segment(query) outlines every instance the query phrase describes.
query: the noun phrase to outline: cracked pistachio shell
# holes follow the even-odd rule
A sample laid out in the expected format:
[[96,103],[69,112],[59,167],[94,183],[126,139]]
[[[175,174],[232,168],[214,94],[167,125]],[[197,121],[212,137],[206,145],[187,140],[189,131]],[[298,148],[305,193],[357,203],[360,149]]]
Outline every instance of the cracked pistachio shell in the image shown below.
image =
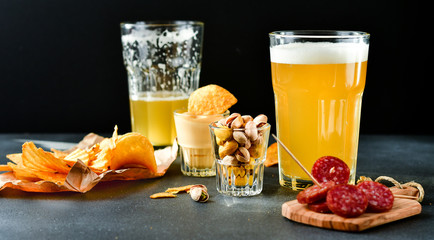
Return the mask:
[[220,140],[224,142],[225,141],[229,140],[232,136],[232,129],[225,126],[221,126],[223,127],[215,128],[214,129],[214,133],[216,137],[220,139]]
[[249,151],[245,148],[243,147],[239,147],[235,154],[236,159],[241,162],[243,162],[245,163],[250,161],[250,155]]
[[237,149],[238,147],[238,143],[234,140],[230,140],[224,143],[224,145],[220,146],[219,147],[219,155],[222,160],[225,156],[233,154]]
[[258,137],[258,133],[256,125],[257,124],[253,121],[249,121],[251,122],[246,123],[245,128],[245,133],[248,138],[252,141],[255,141]]

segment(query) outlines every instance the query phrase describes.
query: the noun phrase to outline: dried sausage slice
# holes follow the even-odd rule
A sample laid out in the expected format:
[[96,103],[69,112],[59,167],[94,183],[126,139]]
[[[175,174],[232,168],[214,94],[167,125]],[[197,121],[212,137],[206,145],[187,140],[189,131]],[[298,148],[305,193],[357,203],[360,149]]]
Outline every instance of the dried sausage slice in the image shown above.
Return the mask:
[[333,213],[342,217],[355,217],[359,216],[364,213],[367,208],[368,204],[368,200],[365,194],[359,189],[355,185],[342,184],[341,185],[337,185],[328,191],[326,200],[329,208]]
[[350,170],[347,164],[339,158],[331,156],[325,156],[318,159],[314,164],[312,168],[311,172],[314,178],[320,183],[328,182],[329,181],[333,181],[337,184],[347,184],[349,180],[350,174]]
[[331,213],[331,211],[328,206],[326,201],[324,200],[321,201],[308,204],[308,208],[313,211],[321,213]]
[[372,181],[365,181],[358,184],[357,183],[357,187],[367,196],[368,202],[368,211],[375,212],[384,212],[390,210],[393,206],[394,198],[393,194],[390,189],[386,186],[380,183]]
[[307,203],[312,203],[325,199],[329,190],[330,189],[335,186],[335,185],[334,181],[330,181],[325,183],[321,184],[321,186],[315,185],[305,189],[298,194],[297,197],[298,202],[302,204]]

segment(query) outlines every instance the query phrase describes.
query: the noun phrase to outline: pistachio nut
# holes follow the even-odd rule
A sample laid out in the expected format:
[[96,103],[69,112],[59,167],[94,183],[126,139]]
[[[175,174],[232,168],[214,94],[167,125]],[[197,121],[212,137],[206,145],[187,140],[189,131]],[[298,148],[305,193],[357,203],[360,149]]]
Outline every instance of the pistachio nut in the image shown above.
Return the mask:
[[242,128],[244,124],[244,122],[241,116],[237,116],[232,122],[230,126],[233,130],[234,129]]
[[258,135],[256,124],[254,121],[249,121],[251,122],[247,122],[245,126],[245,133],[248,138],[252,141],[255,141],[257,139]]
[[238,165],[238,162],[234,156],[230,155],[226,155],[222,160],[222,164],[227,165]]
[[255,158],[260,158],[262,155],[263,149],[262,144],[252,144],[250,148],[248,150],[250,154],[251,157],[257,159]]
[[221,141],[225,141],[229,140],[232,136],[232,129],[227,127],[228,126],[221,126],[223,127],[215,128],[214,127],[214,132],[215,136],[221,140]]
[[241,162],[243,162],[245,163],[250,161],[250,155],[249,151],[245,148],[243,147],[239,147],[235,154],[236,159]]
[[262,125],[266,123],[267,123],[268,119],[266,115],[262,114],[259,115],[252,120],[256,123],[256,125],[262,124]]
[[244,132],[240,131],[235,131],[234,130],[233,135],[234,140],[238,142],[239,144],[244,145],[248,140],[248,139]]
[[195,185],[190,188],[190,192],[189,193],[191,197],[194,201],[202,202],[206,202],[209,198],[209,193],[208,195],[206,186],[202,185]]
[[217,137],[215,139],[217,145],[223,145],[224,143],[224,141]]
[[231,123],[239,116],[242,116],[238,113],[233,113],[228,117],[227,117],[224,125],[228,127],[231,127]]
[[241,116],[244,122],[244,125],[243,128],[247,122],[252,121],[253,121],[253,117],[249,115],[244,115],[242,116]]
[[223,146],[219,146],[219,155],[222,160],[225,156],[233,154],[237,149],[238,148],[238,144],[235,140],[231,139],[233,140],[226,141]]

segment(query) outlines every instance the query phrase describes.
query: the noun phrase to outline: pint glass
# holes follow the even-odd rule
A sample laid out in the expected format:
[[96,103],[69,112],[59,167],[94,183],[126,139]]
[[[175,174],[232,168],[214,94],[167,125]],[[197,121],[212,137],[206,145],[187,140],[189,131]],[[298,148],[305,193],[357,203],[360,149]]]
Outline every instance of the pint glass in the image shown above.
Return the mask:
[[201,65],[203,31],[204,23],[195,21],[153,21],[149,22],[121,23],[121,30],[124,62],[128,76],[128,80],[132,131],[141,133],[149,139],[154,146],[164,146],[171,145],[176,135],[173,113],[176,109],[187,107],[189,94],[198,88]]
[[[350,169],[350,184],[355,182],[362,96],[365,84],[370,34],[362,32],[342,31],[311,31],[278,31],[270,33],[270,53],[273,89],[275,98],[276,124],[278,137],[309,171],[317,159],[323,156],[335,156],[346,162]],[[312,184],[311,180],[280,146],[278,150],[279,166],[279,180],[281,185],[296,190],[304,189]]]

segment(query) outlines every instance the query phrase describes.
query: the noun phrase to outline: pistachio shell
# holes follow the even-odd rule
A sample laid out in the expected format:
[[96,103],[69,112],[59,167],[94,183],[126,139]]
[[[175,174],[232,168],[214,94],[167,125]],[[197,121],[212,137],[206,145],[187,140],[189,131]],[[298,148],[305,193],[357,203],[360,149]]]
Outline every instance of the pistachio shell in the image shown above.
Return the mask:
[[243,162],[249,162],[250,160],[250,155],[249,151],[245,148],[243,147],[239,147],[235,154],[235,158],[236,157],[238,161]]
[[234,140],[238,142],[239,144],[244,145],[248,140],[248,139],[244,132],[239,131],[235,131],[234,130],[233,135]]
[[259,115],[252,120],[257,124],[255,125],[258,125],[262,123],[267,123],[268,119],[266,115],[262,114]]
[[222,160],[222,164],[229,165],[237,165],[238,163],[238,162],[235,157],[231,155],[229,155],[225,156]]
[[243,118],[242,120],[241,116],[237,116],[232,122],[230,126],[233,129],[235,129],[242,128],[244,124]]
[[218,139],[219,138],[222,141],[226,141],[230,139],[232,136],[232,129],[225,126],[221,126],[223,127],[215,128],[214,129],[214,133]]
[[245,133],[248,138],[252,141],[255,141],[257,139],[258,135],[256,124],[254,121],[249,121],[251,122],[246,123],[245,129]]
[[238,147],[238,143],[234,140],[233,139],[226,142],[225,143],[225,144],[219,147],[219,154],[220,158],[224,158],[225,156],[233,154],[237,149]]
[[263,148],[261,144],[252,144],[252,145],[248,150],[250,154],[251,157],[254,158],[259,158],[263,155],[262,150]]
[[230,127],[231,127],[231,123],[239,116],[242,116],[238,113],[233,113],[228,117],[227,117],[225,122],[225,126]]
[[253,117],[252,117],[249,115],[245,115],[241,116],[244,122],[244,125],[243,128],[247,122],[252,121],[253,121]]

